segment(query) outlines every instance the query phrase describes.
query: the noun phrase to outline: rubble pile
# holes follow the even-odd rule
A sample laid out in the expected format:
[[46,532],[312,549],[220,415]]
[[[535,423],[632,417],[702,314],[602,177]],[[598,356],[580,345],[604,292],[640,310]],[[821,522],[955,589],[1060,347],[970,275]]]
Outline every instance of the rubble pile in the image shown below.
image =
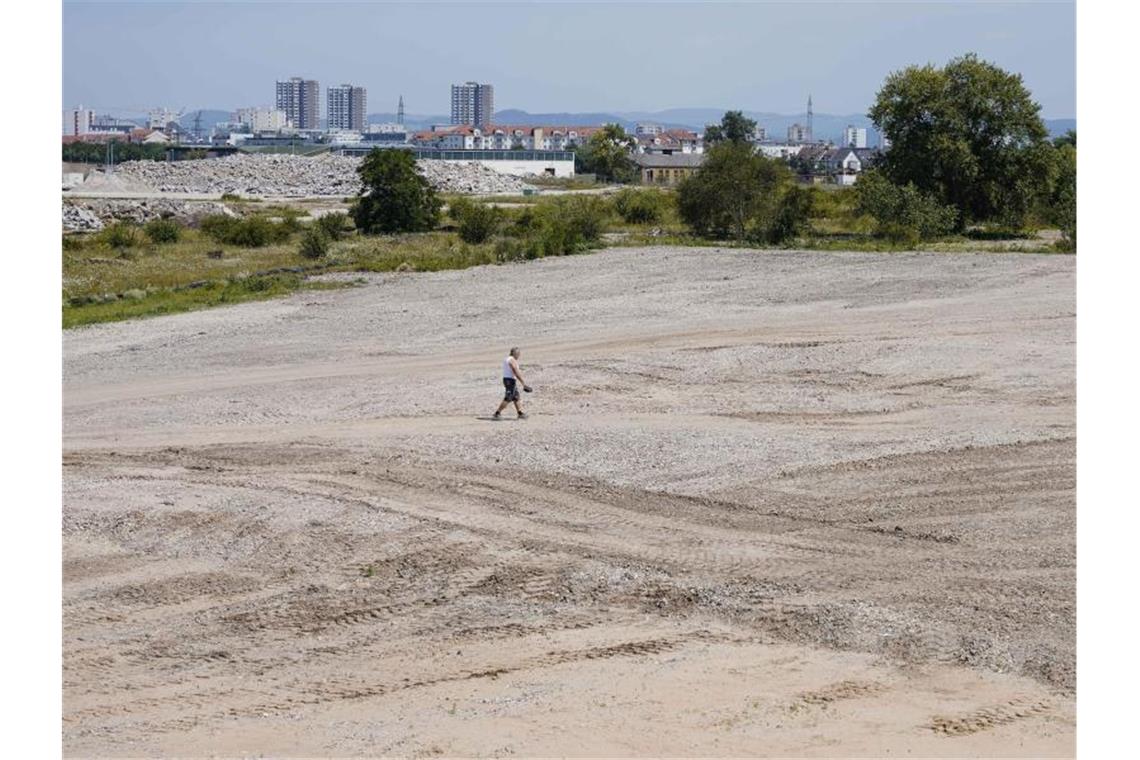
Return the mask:
[[101,230],[104,225],[119,221],[142,225],[154,219],[169,218],[186,225],[193,225],[204,216],[218,214],[237,215],[220,202],[187,201],[154,198],[140,199],[108,199],[86,198],[67,201],[63,205],[63,230],[70,232],[91,232]]
[[[360,187],[357,171],[361,158],[328,154],[312,157],[266,154],[239,154],[221,158],[172,162],[144,161],[124,162],[115,171],[126,181],[147,186],[159,192],[289,197],[325,196],[344,197],[355,195]],[[419,168],[436,189],[443,192],[485,194],[521,192],[525,185],[519,178],[501,174],[477,163],[426,160],[418,162]]]
[[62,222],[63,230],[67,232],[97,232],[103,229],[104,225],[100,218],[89,209],[78,205],[64,203],[62,209]]

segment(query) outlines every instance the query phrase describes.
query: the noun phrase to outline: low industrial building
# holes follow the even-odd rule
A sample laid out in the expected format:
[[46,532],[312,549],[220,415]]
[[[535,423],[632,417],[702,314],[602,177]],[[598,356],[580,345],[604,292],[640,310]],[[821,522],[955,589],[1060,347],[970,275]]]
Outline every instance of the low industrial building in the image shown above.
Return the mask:
[[641,183],[647,185],[675,185],[695,172],[702,164],[704,157],[703,153],[644,153],[633,155],[632,159],[640,171]]

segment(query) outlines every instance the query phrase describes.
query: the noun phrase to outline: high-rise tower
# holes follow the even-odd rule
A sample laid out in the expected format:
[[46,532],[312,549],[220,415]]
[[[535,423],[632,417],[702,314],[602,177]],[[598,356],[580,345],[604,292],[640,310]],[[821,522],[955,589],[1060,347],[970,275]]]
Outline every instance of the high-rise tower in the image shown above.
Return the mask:
[[814,141],[813,132],[813,113],[812,98],[810,94],[809,95],[807,103],[806,124],[806,139],[805,141],[810,143]]
[[287,80],[279,80],[276,84],[276,108],[285,112],[293,127],[304,130],[314,130],[319,128],[319,83],[315,80],[308,80],[298,77],[294,77]]

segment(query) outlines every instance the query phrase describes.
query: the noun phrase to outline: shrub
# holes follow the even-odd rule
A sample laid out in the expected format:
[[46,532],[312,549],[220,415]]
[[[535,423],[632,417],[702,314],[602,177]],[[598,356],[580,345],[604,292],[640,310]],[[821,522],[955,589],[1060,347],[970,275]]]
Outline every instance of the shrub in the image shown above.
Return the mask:
[[339,240],[348,232],[347,223],[348,219],[347,215],[339,213],[328,213],[318,218],[315,223],[316,228],[331,240]]
[[314,227],[305,230],[301,236],[300,247],[299,251],[302,256],[309,259],[320,259],[327,255],[330,245],[330,240],[323,230],[318,227]]
[[660,221],[666,200],[664,194],[657,190],[637,190],[626,188],[617,193],[613,198],[614,207],[618,214],[625,222],[635,224],[646,224]]
[[814,207],[817,191],[813,188],[793,186],[788,187],[782,195],[777,205],[773,219],[764,232],[764,237],[771,243],[782,243],[801,234],[809,221]]
[[441,203],[435,191],[425,177],[417,171],[414,158],[408,151],[391,149],[373,149],[358,168],[363,186],[352,211],[357,229],[366,234],[425,231],[433,229],[439,222]]
[[472,206],[474,204],[470,199],[464,196],[456,196],[449,201],[448,206],[448,217],[459,223]]
[[288,239],[291,233],[289,226],[282,222],[273,222],[262,216],[252,216],[240,219],[221,214],[205,216],[200,222],[201,230],[218,242],[245,247],[261,247]]
[[141,238],[137,226],[124,222],[116,222],[103,230],[100,234],[101,241],[110,247],[119,250],[133,247],[141,244]]
[[469,203],[459,219],[459,236],[464,242],[472,244],[480,244],[490,239],[498,230],[501,224],[501,213],[498,208],[482,203]]
[[749,236],[756,237],[771,226],[780,191],[790,180],[790,172],[782,162],[756,154],[750,144],[724,141],[707,151],[705,161],[698,170],[679,184],[677,196],[678,211],[683,221],[698,235],[710,237],[733,237],[741,241]]
[[157,244],[178,242],[181,232],[181,226],[175,221],[171,219],[153,219],[144,226],[144,232],[151,241]]
[[877,222],[876,236],[891,238],[892,233],[898,235],[898,228],[910,228],[923,240],[946,235],[954,230],[958,221],[958,210],[953,206],[940,204],[933,196],[925,194],[912,184],[901,186],[895,185],[879,172],[873,170],[863,173],[856,185],[856,209],[875,218]]

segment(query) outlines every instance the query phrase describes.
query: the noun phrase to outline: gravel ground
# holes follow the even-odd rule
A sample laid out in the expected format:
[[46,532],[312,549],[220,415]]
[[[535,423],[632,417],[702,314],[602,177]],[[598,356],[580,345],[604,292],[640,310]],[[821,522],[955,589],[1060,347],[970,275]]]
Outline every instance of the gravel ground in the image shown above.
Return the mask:
[[[142,321],[92,326],[65,332],[65,742],[71,754],[298,752],[309,754],[565,754],[575,726],[591,725],[575,745],[594,753],[778,754],[1071,755],[1074,675],[1074,258],[1061,256],[819,253],[643,248],[452,272],[368,276],[365,286]],[[510,345],[521,345],[530,420],[485,422],[501,395],[498,365]],[[598,712],[598,701],[621,708],[624,725]]]

